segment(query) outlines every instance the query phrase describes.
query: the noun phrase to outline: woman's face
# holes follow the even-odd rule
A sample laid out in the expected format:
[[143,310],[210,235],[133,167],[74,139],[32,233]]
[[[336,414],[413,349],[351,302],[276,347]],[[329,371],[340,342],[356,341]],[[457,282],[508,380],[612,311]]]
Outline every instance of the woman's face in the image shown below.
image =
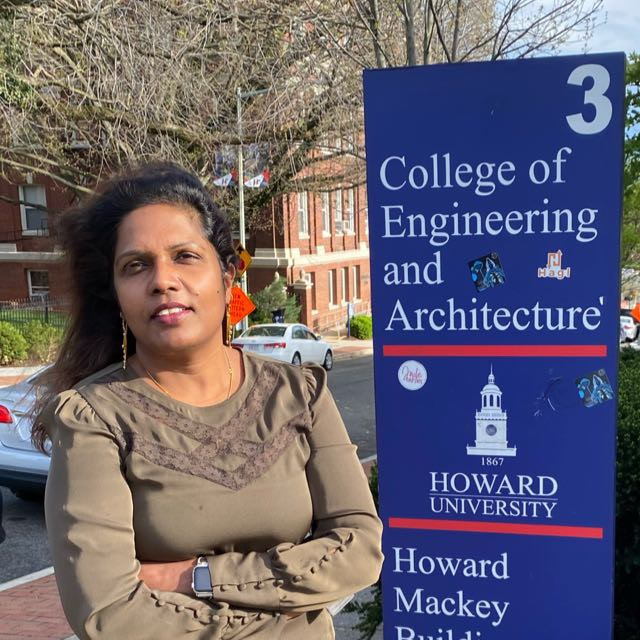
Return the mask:
[[[218,344],[222,339],[222,322],[231,293],[232,273],[223,273],[217,252],[204,235],[196,213],[188,209],[168,204],[152,204],[136,209],[125,216],[119,225],[114,260],[114,284],[120,308],[137,342],[137,346],[158,354],[178,353]],[[158,307],[169,304],[169,309],[162,312]]]

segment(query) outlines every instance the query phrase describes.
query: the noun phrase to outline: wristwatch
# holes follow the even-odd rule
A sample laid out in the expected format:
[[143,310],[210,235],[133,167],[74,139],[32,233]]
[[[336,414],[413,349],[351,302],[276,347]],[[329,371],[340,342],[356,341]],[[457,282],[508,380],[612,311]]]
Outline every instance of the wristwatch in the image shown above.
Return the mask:
[[205,556],[199,556],[196,564],[192,572],[192,589],[196,597],[203,598],[209,598],[213,596],[211,577],[208,563]]

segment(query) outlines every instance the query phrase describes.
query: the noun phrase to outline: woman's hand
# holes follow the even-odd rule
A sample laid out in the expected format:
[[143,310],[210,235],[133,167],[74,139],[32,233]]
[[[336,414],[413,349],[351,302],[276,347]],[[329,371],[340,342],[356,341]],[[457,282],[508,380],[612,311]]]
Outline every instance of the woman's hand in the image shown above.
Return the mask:
[[192,575],[192,570],[198,560],[194,558],[182,561],[164,563],[162,562],[144,562],[140,561],[141,568],[138,576],[145,584],[149,589],[154,589],[182,593],[188,595],[194,595],[191,587]]
[[[181,593],[189,595],[193,595],[193,591],[191,586],[192,576],[192,571],[197,562],[196,558],[189,560],[165,563],[161,562],[144,562],[140,561],[141,568],[138,576],[145,584],[150,589],[154,589]],[[294,618],[302,614],[299,613],[283,612],[282,614],[288,618]],[[336,549],[331,549],[329,553],[334,553]]]

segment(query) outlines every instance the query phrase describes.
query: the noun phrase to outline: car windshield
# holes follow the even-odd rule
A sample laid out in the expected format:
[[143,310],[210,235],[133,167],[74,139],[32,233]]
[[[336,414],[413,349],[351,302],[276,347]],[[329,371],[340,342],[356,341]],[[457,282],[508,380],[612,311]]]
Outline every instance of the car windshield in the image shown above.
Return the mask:
[[280,337],[284,336],[287,328],[286,326],[256,326],[250,328],[243,333],[241,337]]

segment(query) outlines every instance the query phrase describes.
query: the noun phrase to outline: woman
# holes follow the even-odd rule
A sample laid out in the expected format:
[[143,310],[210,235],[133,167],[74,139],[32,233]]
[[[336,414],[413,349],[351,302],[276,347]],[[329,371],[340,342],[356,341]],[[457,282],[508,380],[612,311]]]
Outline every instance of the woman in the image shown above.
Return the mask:
[[[68,261],[73,300],[70,324],[57,361],[48,374],[49,396],[39,399],[34,440],[41,448],[48,434],[54,446],[45,497],[45,515],[57,582],[66,616],[78,637],[120,640],[189,638],[322,639],[334,637],[328,605],[376,581],[381,566],[380,525],[364,476],[328,388],[324,370],[316,366],[296,367],[247,354],[224,343],[226,320],[236,260],[229,228],[197,178],[174,165],[155,163],[111,180],[91,201],[61,218],[61,241]],[[193,568],[199,556],[211,583],[210,593],[196,595],[191,586]]]

